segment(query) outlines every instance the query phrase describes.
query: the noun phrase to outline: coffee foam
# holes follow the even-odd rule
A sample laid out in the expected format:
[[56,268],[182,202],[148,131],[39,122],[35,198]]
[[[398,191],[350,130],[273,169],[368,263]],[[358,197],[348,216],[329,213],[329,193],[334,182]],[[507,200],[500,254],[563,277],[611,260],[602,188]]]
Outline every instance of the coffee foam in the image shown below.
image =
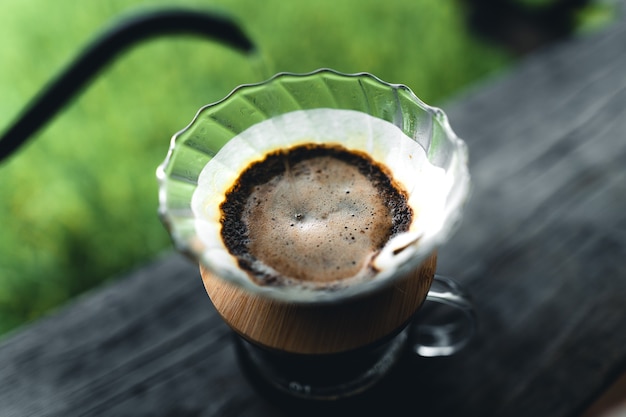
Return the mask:
[[417,243],[422,237],[438,232],[443,220],[443,208],[450,185],[443,170],[430,164],[423,148],[393,124],[357,111],[326,109],[316,109],[292,112],[266,120],[249,128],[229,141],[205,167],[199,177],[198,186],[192,198],[192,209],[196,218],[196,232],[205,249],[203,257],[206,263],[211,265],[215,273],[225,278],[240,282],[250,281],[247,275],[238,265],[237,259],[231,255],[224,245],[220,235],[220,206],[227,191],[249,165],[264,158],[267,154],[277,150],[307,144],[340,144],[348,149],[365,153],[378,163],[389,168],[395,180],[408,192],[408,203],[415,216],[408,230],[389,240],[375,260],[376,278],[384,279],[395,273],[394,268],[419,251]]
[[255,163],[245,171],[230,191],[222,206],[222,236],[226,245],[239,260],[239,265],[251,272],[251,277],[260,283],[278,284],[289,278],[321,284],[346,279],[366,279],[374,274],[371,261],[392,235],[407,230],[413,214],[406,204],[406,195],[390,179],[388,174],[365,154],[352,152],[338,146],[307,145],[271,153],[263,162]]

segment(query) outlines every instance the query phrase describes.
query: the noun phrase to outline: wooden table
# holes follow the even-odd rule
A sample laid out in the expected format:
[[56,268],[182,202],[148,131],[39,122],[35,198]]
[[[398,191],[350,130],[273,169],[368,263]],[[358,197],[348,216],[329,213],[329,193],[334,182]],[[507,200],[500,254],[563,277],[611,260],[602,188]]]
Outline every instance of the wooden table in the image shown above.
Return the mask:
[[[463,416],[578,416],[626,367],[626,52],[626,21],[620,21],[608,30],[540,51],[497,79],[477,87],[445,106],[455,130],[469,143],[474,189],[461,229],[440,253],[439,272],[453,276],[465,285],[475,301],[480,322],[479,335],[464,352],[449,358],[427,359],[407,358],[388,380],[366,398],[351,404],[359,414],[412,415]],[[174,253],[167,254],[109,286],[84,296],[57,313],[19,331],[0,343],[0,416],[258,416],[281,415],[278,407],[255,391],[239,371],[229,329],[222,323],[206,296],[196,266]]]

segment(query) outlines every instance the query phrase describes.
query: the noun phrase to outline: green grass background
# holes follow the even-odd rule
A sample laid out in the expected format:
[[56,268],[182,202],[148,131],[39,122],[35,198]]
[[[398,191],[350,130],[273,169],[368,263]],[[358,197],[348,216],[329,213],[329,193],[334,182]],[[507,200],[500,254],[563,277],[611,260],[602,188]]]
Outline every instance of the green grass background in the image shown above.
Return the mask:
[[34,94],[75,55],[84,44],[117,16],[162,6],[179,6],[220,11],[235,17],[260,47],[268,69],[263,71],[249,58],[207,40],[185,37],[172,37],[146,42],[121,57],[22,150],[0,167],[0,334],[43,315],[71,298],[151,258],[171,245],[168,237],[157,217],[157,189],[154,171],[165,156],[171,135],[186,125],[200,106],[220,99],[238,84],[260,81],[277,71],[307,72],[323,66],[346,72],[370,71],[388,82],[408,84],[424,101],[437,104],[465,86],[504,67],[512,59],[501,50],[477,41],[466,32],[461,9],[454,0],[318,0],[314,1],[240,0],[106,0],[81,2],[74,0],[1,0],[0,5],[0,129],[4,130]]

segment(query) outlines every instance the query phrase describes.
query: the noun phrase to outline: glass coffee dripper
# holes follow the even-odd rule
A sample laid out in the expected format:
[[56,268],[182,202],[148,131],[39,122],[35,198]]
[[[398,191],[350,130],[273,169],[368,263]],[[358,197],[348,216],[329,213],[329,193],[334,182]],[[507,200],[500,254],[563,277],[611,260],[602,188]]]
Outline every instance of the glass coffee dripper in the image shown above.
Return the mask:
[[[406,345],[421,356],[440,356],[454,354],[467,343],[474,331],[475,317],[468,298],[454,281],[434,275],[437,248],[447,241],[458,224],[470,185],[466,145],[453,133],[443,112],[422,102],[406,86],[387,83],[368,73],[343,74],[327,68],[306,74],[281,73],[263,83],[240,86],[223,100],[203,107],[188,126],[173,137],[168,155],[158,170],[160,215],[177,248],[199,263],[207,291],[218,311],[239,336],[246,361],[271,385],[280,391],[302,398],[329,399],[349,396],[362,391],[381,379],[398,360]],[[304,138],[322,144],[328,140],[371,154],[412,184],[409,195],[414,196],[420,209],[418,227],[383,248],[379,256],[383,268],[374,279],[329,289],[311,288],[286,285],[266,286],[253,282],[217,238],[208,239],[204,234],[219,236],[219,203],[224,197],[214,190],[224,190],[245,165],[279,148],[288,148]],[[361,135],[329,138],[333,130],[319,127],[342,122],[333,119],[333,112],[368,116]],[[380,299],[405,300],[407,292],[411,294],[412,303],[390,323],[365,336],[354,331],[356,321],[372,322],[395,308],[396,302],[379,303]],[[435,325],[422,318],[413,321],[425,299],[452,307],[456,314]],[[397,146],[378,136],[377,124],[383,122],[392,125],[411,142],[410,146]],[[243,323],[232,305],[243,306],[254,313]],[[403,287],[416,272],[421,276],[422,287]],[[353,317],[338,325],[327,317]],[[264,135],[261,126],[270,128],[272,135]],[[208,174],[202,172],[211,165],[217,167]],[[436,184],[428,172],[438,172]],[[328,117],[319,115],[321,110],[331,110]],[[413,173],[422,179],[414,182]]]

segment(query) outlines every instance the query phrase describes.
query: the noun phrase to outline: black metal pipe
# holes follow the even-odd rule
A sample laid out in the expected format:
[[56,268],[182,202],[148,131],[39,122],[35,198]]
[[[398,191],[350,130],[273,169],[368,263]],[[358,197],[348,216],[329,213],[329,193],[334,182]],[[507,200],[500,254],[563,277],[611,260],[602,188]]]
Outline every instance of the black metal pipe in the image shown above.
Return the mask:
[[146,12],[122,19],[100,35],[79,54],[72,63],[51,82],[29,104],[13,124],[5,132],[0,140],[0,163],[15,152],[24,142],[41,128],[51,119],[102,69],[120,53],[134,44],[152,37],[176,34],[188,34],[201,36],[216,40],[244,52],[254,51],[254,45],[235,23],[223,16],[192,10],[169,9]]

